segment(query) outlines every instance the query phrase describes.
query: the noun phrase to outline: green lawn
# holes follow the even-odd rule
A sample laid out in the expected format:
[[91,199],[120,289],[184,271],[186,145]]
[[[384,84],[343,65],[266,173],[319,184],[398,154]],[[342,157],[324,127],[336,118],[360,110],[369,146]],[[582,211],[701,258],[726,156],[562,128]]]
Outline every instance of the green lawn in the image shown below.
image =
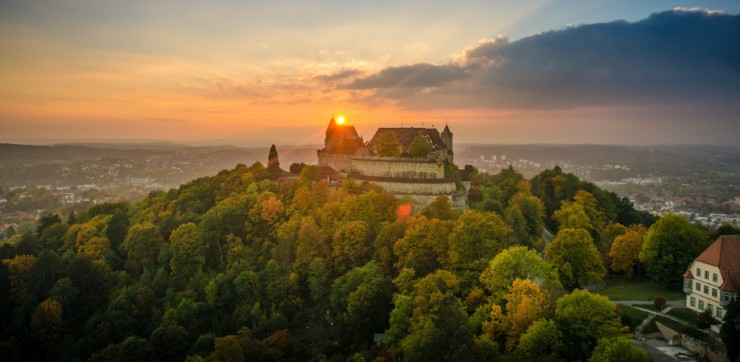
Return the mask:
[[677,308],[675,309],[671,309],[668,314],[690,323],[692,325],[696,325],[698,314],[694,311],[687,308]]
[[635,328],[641,324],[644,319],[648,317],[649,314],[646,312],[632,307],[627,305],[620,305],[619,308],[623,325],[629,326],[630,330],[634,332]]
[[605,288],[595,292],[608,297],[612,300],[624,300],[647,301],[652,302],[653,298],[660,295],[668,300],[679,300],[685,298],[685,294],[680,291],[672,291],[659,284],[646,280],[639,280],[627,281],[622,278],[613,278],[605,280],[607,285]]

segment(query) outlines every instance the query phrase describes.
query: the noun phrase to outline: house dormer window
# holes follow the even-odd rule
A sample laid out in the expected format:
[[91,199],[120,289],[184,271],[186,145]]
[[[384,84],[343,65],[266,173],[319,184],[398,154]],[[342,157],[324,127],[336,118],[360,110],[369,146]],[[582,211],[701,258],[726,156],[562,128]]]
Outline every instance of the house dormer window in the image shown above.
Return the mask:
[[719,274],[715,273],[713,275],[713,282],[717,282],[718,280],[718,275]]

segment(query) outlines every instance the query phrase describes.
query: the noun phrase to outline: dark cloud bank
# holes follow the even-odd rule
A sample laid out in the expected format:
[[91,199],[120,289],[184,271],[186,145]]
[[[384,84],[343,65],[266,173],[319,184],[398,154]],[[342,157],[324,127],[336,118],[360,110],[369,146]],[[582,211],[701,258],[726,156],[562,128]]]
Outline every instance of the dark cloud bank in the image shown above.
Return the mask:
[[353,80],[344,88],[373,91],[374,98],[397,101],[400,106],[416,109],[487,107],[557,109],[587,106],[650,106],[693,105],[723,109],[737,117],[740,101],[740,16],[713,12],[689,10],[673,10],[652,15],[641,21],[631,23],[623,21],[579,26],[535,35],[511,42],[504,36],[482,42],[475,47],[466,49],[461,58],[442,65],[423,63],[386,68],[375,74]]

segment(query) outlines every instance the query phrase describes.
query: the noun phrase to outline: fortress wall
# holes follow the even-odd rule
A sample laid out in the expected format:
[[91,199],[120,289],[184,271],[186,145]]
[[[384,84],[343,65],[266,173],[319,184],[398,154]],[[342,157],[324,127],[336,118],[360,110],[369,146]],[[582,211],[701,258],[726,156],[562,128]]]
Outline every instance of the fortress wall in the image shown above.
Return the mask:
[[352,160],[355,156],[350,154],[335,154],[318,151],[318,166],[326,166],[330,167],[336,171],[347,171],[351,170]]
[[442,164],[435,161],[430,161],[426,159],[407,159],[376,157],[368,157],[364,158],[356,158],[352,159],[352,171],[365,175],[380,177],[387,177],[413,179],[437,179],[444,178],[444,168]]
[[[415,202],[415,209],[419,209],[433,202],[440,195],[422,194],[404,194],[402,195],[398,194],[397,197],[402,197],[407,196],[412,198]],[[449,198],[451,202],[453,209],[457,209],[468,210],[467,197],[463,194],[456,194],[452,195],[448,194],[442,194]]]
[[373,180],[369,183],[383,187],[384,190],[388,192],[400,195],[404,194],[415,195],[423,194],[432,196],[432,201],[437,195],[442,194],[450,196],[456,192],[456,186],[454,181],[442,183],[404,182],[382,181],[377,181]]

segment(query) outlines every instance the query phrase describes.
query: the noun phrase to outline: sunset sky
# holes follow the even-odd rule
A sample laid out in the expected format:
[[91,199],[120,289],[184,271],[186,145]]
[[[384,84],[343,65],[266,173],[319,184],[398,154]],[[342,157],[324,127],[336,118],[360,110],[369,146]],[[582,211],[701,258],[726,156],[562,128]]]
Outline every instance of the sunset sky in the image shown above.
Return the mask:
[[0,0],[0,142],[37,142],[41,140],[145,140],[210,141],[243,145],[323,143],[323,131],[332,115],[343,115],[368,140],[378,126],[450,126],[458,143],[586,143],[651,144],[679,143],[737,145],[740,129],[740,1],[405,1],[166,1]]

